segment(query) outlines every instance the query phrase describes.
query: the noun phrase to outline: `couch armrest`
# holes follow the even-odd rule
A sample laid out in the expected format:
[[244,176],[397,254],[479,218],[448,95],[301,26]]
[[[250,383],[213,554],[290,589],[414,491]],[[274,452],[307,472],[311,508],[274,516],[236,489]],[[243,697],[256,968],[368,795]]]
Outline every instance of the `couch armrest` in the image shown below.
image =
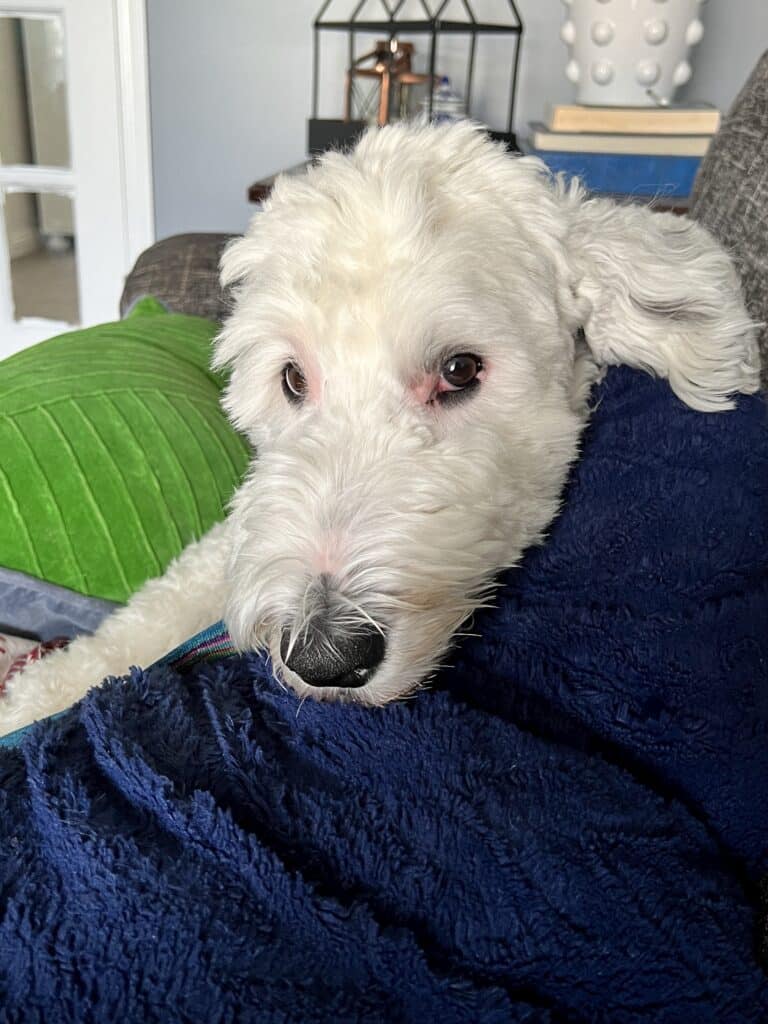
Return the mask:
[[690,214],[718,239],[732,255],[740,272],[747,306],[752,317],[763,324],[758,336],[762,360],[762,380],[765,387],[768,383],[768,51],[758,63],[717,133],[702,164],[695,184]]
[[173,312],[199,316],[219,322],[229,313],[228,297],[220,290],[218,278],[218,263],[223,248],[234,235],[219,233],[191,233],[172,236],[152,245],[140,255],[126,280],[120,303],[121,316],[125,316],[138,299],[148,295],[154,296]]

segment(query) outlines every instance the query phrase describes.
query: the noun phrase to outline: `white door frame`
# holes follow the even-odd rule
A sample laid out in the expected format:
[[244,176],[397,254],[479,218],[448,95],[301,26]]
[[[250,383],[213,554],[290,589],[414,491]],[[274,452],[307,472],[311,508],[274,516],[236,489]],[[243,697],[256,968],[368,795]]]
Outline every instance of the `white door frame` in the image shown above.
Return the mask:
[[[72,133],[72,169],[33,166],[0,166],[0,189],[6,192],[45,190],[73,197],[88,190],[102,197],[98,204],[92,204],[88,220],[75,202],[75,238],[92,240],[78,251],[78,280],[86,285],[80,289],[80,316],[83,326],[117,317],[122,280],[141,251],[154,241],[154,228],[145,0],[83,0],[72,5],[65,0],[0,0],[0,13],[20,17],[60,15],[64,18],[68,41],[77,33],[81,43],[91,29],[96,40],[111,36],[115,48],[91,47],[83,60],[74,61],[67,46],[68,123],[79,126]],[[9,262],[4,225],[0,224],[0,357],[68,328],[68,324],[33,318],[14,321]],[[78,100],[87,95],[104,110],[117,111],[117,117],[102,117],[97,128],[78,109]],[[97,161],[89,160],[88,153],[106,154],[111,168],[111,193],[105,195]],[[111,257],[102,260],[93,238],[103,237]]]
[[125,186],[127,241],[126,257],[128,270],[139,254],[155,240],[154,207],[152,168],[146,0],[114,0],[120,72],[122,128],[121,134],[122,160]]

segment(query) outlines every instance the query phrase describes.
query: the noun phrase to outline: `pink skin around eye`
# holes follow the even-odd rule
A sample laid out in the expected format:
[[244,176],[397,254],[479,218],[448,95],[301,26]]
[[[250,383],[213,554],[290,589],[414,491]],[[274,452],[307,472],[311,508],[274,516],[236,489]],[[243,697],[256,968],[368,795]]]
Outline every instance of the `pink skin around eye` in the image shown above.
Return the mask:
[[286,361],[299,367],[306,383],[306,392],[304,400],[314,404],[319,404],[322,397],[322,377],[315,361],[311,358],[303,345],[295,343],[294,348],[295,355]]
[[322,388],[319,377],[318,375],[313,374],[311,375],[306,375],[305,378],[307,382],[307,398],[314,404],[319,404],[322,393]]
[[410,388],[410,392],[418,404],[423,405],[429,404],[433,399],[438,390],[441,379],[439,375],[425,373],[411,382]]
[[[428,374],[425,373],[411,381],[409,392],[420,405],[427,405],[433,402],[438,394],[460,390],[446,382],[439,373]],[[477,375],[480,381],[485,380],[485,368]]]

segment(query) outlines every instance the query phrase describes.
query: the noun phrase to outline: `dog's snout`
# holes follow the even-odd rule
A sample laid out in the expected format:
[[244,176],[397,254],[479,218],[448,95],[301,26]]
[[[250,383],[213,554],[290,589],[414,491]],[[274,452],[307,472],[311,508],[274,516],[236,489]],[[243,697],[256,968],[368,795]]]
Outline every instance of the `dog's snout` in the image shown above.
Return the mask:
[[349,634],[330,637],[316,630],[296,637],[291,647],[289,630],[284,630],[281,643],[281,655],[287,667],[309,685],[319,687],[360,687],[367,683],[384,657],[386,645],[385,640],[380,631],[371,625],[366,624]]

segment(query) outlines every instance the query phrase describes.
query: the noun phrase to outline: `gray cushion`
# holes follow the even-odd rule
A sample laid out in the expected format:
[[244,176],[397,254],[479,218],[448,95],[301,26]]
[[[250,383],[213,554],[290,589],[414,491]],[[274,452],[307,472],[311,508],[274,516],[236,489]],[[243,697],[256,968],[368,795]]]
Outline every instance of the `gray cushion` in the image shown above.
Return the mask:
[[218,264],[222,249],[234,235],[220,233],[192,233],[173,236],[154,244],[141,254],[126,280],[120,304],[121,316],[125,316],[140,298],[152,295],[173,312],[201,317],[220,322],[229,312],[228,298],[220,289],[218,281]]
[[759,334],[763,368],[763,386],[768,385],[768,243],[768,52],[766,52],[741,91],[704,159],[694,187],[691,215],[705,226],[733,255],[741,275],[747,305],[752,317],[763,324]]
[[0,631],[29,637],[42,641],[48,641],[58,637],[74,637],[82,633],[94,633],[103,619],[119,606],[114,602],[87,596],[57,585],[40,580],[21,572],[0,567]]

